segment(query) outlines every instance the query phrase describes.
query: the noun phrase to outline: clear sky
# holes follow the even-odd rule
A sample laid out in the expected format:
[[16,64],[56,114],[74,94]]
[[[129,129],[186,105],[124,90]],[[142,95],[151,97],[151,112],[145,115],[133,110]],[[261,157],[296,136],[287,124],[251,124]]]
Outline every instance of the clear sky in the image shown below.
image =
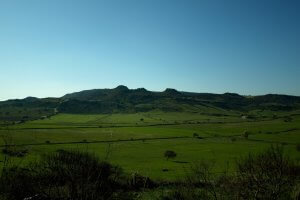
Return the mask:
[[150,90],[161,91],[168,87],[186,91],[219,93],[230,92],[255,95],[273,93],[300,95],[300,0],[294,0],[0,0],[0,100],[30,96],[44,97],[49,96],[61,96],[68,93],[85,89],[104,88],[113,88],[121,84],[133,88],[145,87]]

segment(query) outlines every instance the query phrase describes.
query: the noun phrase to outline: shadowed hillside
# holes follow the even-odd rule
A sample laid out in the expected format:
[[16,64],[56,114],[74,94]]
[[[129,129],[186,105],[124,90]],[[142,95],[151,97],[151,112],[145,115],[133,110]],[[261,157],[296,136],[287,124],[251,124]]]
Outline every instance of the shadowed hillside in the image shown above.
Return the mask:
[[47,98],[41,99],[30,97],[20,100],[11,100],[0,102],[0,121],[18,121],[35,119],[43,117],[48,117],[57,113],[91,114],[110,113],[126,113],[145,112],[155,110],[174,112],[213,112],[217,113],[224,112],[231,110],[241,112],[247,112],[253,110],[262,110],[283,111],[300,109],[300,97],[294,96],[271,94],[260,96],[245,97],[238,94],[232,93],[219,94],[201,93],[182,92],[169,88],[162,92],[155,92],[149,91],[143,88],[135,89],[129,89],[125,86],[118,86],[117,88],[111,89],[99,89],[89,90],[68,94],[60,98]]

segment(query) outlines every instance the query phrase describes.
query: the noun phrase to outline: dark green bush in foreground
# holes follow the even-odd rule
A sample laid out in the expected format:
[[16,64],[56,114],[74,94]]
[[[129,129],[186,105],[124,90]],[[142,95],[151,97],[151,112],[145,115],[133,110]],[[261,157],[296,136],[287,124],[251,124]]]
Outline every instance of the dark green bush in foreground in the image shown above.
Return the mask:
[[161,186],[163,193],[156,195],[150,199],[171,200],[217,200],[221,199],[227,200],[231,199],[240,200],[280,200],[299,199],[299,190],[300,168],[296,165],[287,157],[283,153],[282,148],[278,147],[272,147],[265,152],[255,155],[250,155],[237,161],[236,166],[236,172],[228,174],[227,173],[219,174],[213,173],[213,167],[215,166],[208,162],[201,162],[192,166],[191,172],[184,181],[157,184],[147,178],[135,173],[130,176],[125,176],[120,168],[112,165],[105,161],[101,161],[95,156],[86,152],[61,150],[54,153],[43,156],[40,161],[36,162],[24,167],[4,167],[0,174],[0,199],[11,200],[23,200],[27,198],[33,200],[110,200],[141,199],[135,195],[145,188],[154,189],[151,191],[159,191],[156,187]]
[[300,143],[296,145],[297,152],[298,150],[300,153]]
[[28,149],[24,148],[22,148],[15,146],[6,146],[3,150],[2,148],[2,153],[5,155],[13,157],[23,157],[27,155],[28,153]]
[[255,156],[251,155],[242,160],[237,163],[237,176],[236,181],[240,187],[237,194],[245,199],[289,199],[292,192],[295,186],[297,179],[299,179],[299,167],[295,166],[293,162],[289,159],[283,155],[282,148],[276,147],[272,147],[263,153]]
[[236,171],[233,175],[223,174],[218,176],[212,172],[212,165],[206,162],[202,162],[192,167],[192,172],[185,181],[168,190],[157,199],[163,200],[188,200],[203,199],[207,200],[211,199],[216,200],[222,199],[251,200],[289,200],[293,199],[297,200],[300,198],[299,191],[300,168],[296,165],[287,157],[285,157],[280,147],[272,147],[265,152],[255,155],[250,155],[243,159],[241,159],[237,162]]
[[[65,151],[61,150],[53,154],[46,155],[42,157],[41,161],[32,164],[26,167],[16,167],[4,168],[2,174],[0,181],[0,194],[7,199],[12,200],[18,200],[30,197],[36,197],[32,199],[70,200],[90,200],[119,199],[118,195],[124,192],[124,187],[122,184],[122,173],[121,169],[106,162],[100,161],[95,156],[88,153],[76,151]],[[127,195],[122,195],[122,197],[129,196]]]

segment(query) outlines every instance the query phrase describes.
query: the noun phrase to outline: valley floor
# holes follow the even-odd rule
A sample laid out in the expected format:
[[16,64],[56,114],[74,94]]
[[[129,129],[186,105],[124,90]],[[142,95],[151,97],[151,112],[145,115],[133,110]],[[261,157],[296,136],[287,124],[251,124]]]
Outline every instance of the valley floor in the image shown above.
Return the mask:
[[[21,165],[39,159],[40,155],[60,149],[79,149],[92,152],[100,157],[120,166],[128,173],[138,173],[156,180],[174,180],[182,178],[187,172],[192,164],[202,160],[208,160],[215,163],[214,172],[219,173],[226,169],[233,173],[236,159],[251,152],[259,152],[274,144],[279,144],[284,146],[285,153],[297,162],[300,162],[300,153],[296,148],[300,141],[300,112],[254,113],[255,118],[244,117],[239,113],[232,113],[221,115],[215,115],[207,113],[172,113],[154,112],[130,114],[84,115],[60,114],[44,119],[9,126],[1,125],[0,132],[0,145],[2,149],[7,145],[12,145],[18,150],[26,150],[27,154],[23,157],[8,157],[15,163]],[[164,156],[165,150],[171,150],[177,152],[177,157],[167,160]],[[0,153],[0,161],[4,160],[5,154]]]

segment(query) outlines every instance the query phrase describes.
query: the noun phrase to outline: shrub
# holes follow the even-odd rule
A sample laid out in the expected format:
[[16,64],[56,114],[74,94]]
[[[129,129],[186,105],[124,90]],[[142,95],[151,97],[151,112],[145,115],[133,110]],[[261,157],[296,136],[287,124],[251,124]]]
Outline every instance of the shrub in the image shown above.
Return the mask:
[[296,146],[296,150],[300,152],[300,144],[299,142]]
[[175,158],[177,155],[174,151],[168,150],[166,152],[165,150],[164,156],[167,160]]
[[217,188],[213,178],[213,174],[211,171],[213,165],[211,165],[212,163],[205,162],[201,162],[192,166],[191,172],[192,173],[188,175],[184,181],[176,183],[171,190],[166,193],[160,195],[158,199],[165,200],[186,200],[207,199],[217,199],[216,192]]
[[136,190],[138,190],[142,188],[153,188],[157,185],[148,177],[143,176],[136,172],[133,172],[128,180],[128,186],[133,189]]
[[15,146],[6,146],[2,151],[3,154],[14,157],[23,157],[27,155],[28,153],[28,149],[24,148],[22,148]]
[[200,136],[199,135],[198,133],[193,133],[193,137],[195,138]]
[[284,120],[284,122],[291,122],[292,120],[292,118],[290,117],[286,117]]
[[300,168],[293,163],[288,157],[284,156],[282,148],[277,146],[278,147],[272,147],[267,150],[266,151],[256,155],[250,154],[248,156],[237,161],[236,165],[237,169],[234,176],[229,175],[225,172],[217,175],[213,172],[213,163],[203,162],[193,165],[191,174],[188,175],[185,181],[175,186],[161,196],[160,199],[176,199],[180,200],[201,199],[238,199],[236,200],[245,199],[273,199],[292,199],[293,196],[297,196],[299,192],[297,188],[298,181],[300,177]]
[[248,131],[244,131],[244,132],[242,136],[246,139],[248,139],[249,136],[249,132]]
[[238,190],[238,196],[240,196],[244,199],[289,199],[294,186],[295,186],[296,177],[299,177],[299,170],[289,158],[284,156],[282,147],[275,146],[277,147],[272,146],[271,148],[264,152],[260,154],[256,155],[250,155],[244,159],[238,161],[237,166],[237,178],[238,186],[241,186]]
[[38,195],[38,199],[54,199],[69,200],[73,199],[96,200],[110,199],[114,196],[118,195],[122,190],[121,179],[123,178],[121,169],[106,162],[100,161],[93,155],[85,152],[60,150],[54,153],[43,156],[40,161],[31,164],[26,167],[16,167],[4,169],[0,179],[0,197],[3,196],[11,200],[17,200],[32,197]]
[[184,185],[178,185],[176,186],[170,191],[169,191],[166,193],[160,195],[157,199],[162,200],[190,200],[205,199],[209,199],[209,198],[200,192],[202,191],[198,191],[191,187]]
[[27,169],[22,168],[14,166],[10,168],[3,168],[0,179],[0,199],[4,199],[15,200],[24,199],[25,197],[29,197],[34,195],[38,192],[36,184],[35,186],[36,180],[32,173]]

